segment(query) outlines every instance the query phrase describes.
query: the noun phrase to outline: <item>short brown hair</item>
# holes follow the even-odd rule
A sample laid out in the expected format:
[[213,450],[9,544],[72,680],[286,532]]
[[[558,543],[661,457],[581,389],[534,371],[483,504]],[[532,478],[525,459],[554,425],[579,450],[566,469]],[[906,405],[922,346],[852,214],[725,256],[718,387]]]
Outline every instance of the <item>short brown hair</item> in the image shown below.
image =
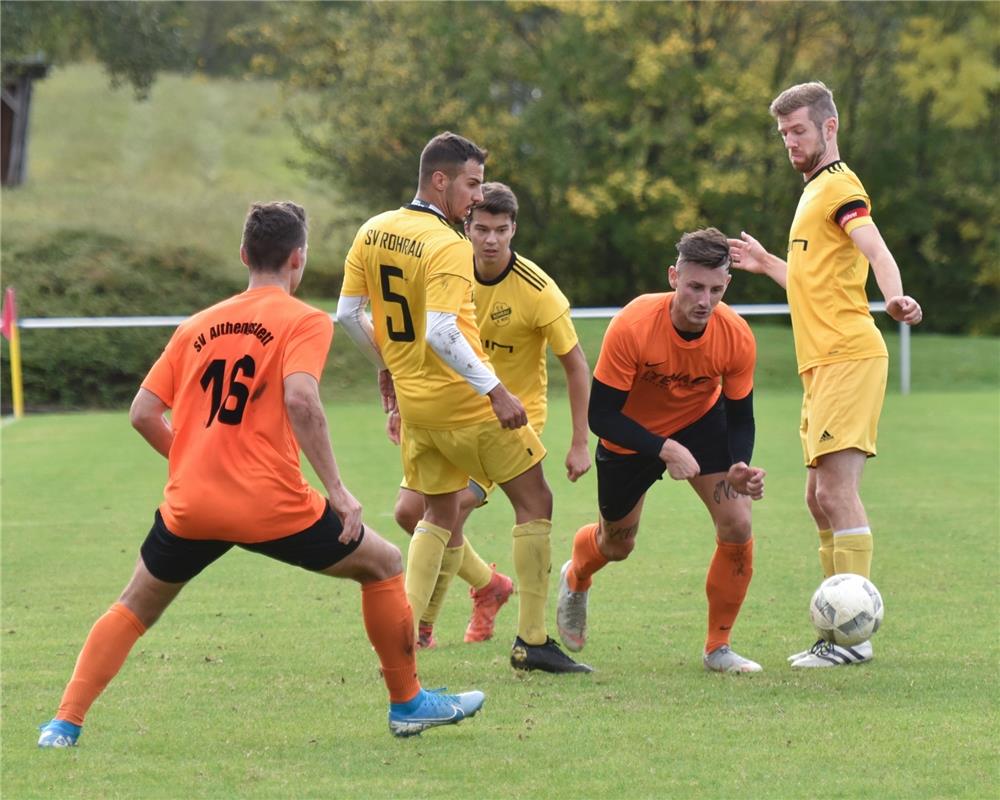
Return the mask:
[[482,185],[483,201],[473,206],[470,210],[469,217],[471,221],[473,211],[480,210],[486,213],[499,215],[504,214],[508,215],[512,222],[516,222],[518,210],[518,202],[516,196],[509,186],[499,182],[487,182]]
[[436,136],[429,141],[421,153],[419,171],[419,186],[425,186],[434,172],[441,171],[453,178],[470,158],[481,164],[485,163],[488,152],[466,138],[454,133],[447,131]]
[[293,250],[305,246],[308,228],[305,209],[289,200],[265,203],[252,203],[245,221],[242,243],[250,267],[258,271],[277,272],[285,264]]
[[769,110],[773,117],[785,116],[800,108],[807,107],[810,119],[817,127],[821,128],[824,121],[832,117],[838,119],[838,113],[833,98],[833,93],[825,84],[819,81],[813,81],[792,86],[782,92],[772,101]]
[[678,263],[691,263],[710,268],[728,268],[730,264],[728,238],[713,226],[684,234],[676,246],[679,254]]

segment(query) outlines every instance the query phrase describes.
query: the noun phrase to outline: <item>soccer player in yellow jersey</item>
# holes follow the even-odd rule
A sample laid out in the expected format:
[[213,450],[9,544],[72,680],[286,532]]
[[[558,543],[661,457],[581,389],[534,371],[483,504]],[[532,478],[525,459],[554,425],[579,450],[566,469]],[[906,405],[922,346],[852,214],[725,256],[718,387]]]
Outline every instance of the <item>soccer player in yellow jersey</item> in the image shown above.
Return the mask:
[[[888,357],[885,344],[871,316],[865,288],[870,263],[892,319],[912,325],[922,321],[922,309],[914,299],[904,294],[899,269],[872,218],[870,200],[859,179],[840,158],[837,140],[839,121],[831,90],[818,81],[789,87],[769,106],[792,165],[806,181],[789,234],[787,262],[772,254],[746,232],[730,242],[733,267],[769,276],[787,290],[798,366],[804,389],[800,433],[807,468],[806,503],[818,527],[820,562],[825,576],[846,572],[869,576],[872,553],[872,535],[859,491],[865,460],[876,454],[876,434],[886,386]],[[867,661],[874,657],[870,641],[846,648],[822,640],[789,658],[795,668],[837,666]]]
[[[421,619],[437,581],[445,551],[464,546],[459,523],[460,499],[470,477],[482,484],[499,483],[514,507],[513,560],[519,585],[519,622],[510,662],[515,668],[563,672],[591,671],[567,656],[547,633],[545,613],[551,564],[550,543],[552,496],[542,473],[543,445],[528,422],[525,408],[494,374],[480,342],[473,298],[473,254],[470,242],[450,225],[462,223],[472,206],[481,201],[486,152],[465,138],[447,131],[431,139],[421,154],[418,187],[414,200],[406,206],[377,215],[361,226],[348,255],[336,319],[378,368],[384,411],[398,408],[401,419],[401,454],[405,484],[424,495],[424,508],[407,552],[406,591],[416,620]],[[364,311],[370,299],[372,319]]]
[[[564,463],[569,481],[575,481],[590,469],[587,420],[590,375],[589,368],[570,316],[569,302],[552,279],[534,263],[513,251],[510,244],[516,231],[517,199],[510,187],[497,182],[483,184],[483,201],[474,206],[464,224],[474,252],[475,302],[480,338],[501,381],[525,405],[530,425],[541,435],[547,416],[547,384],[546,347],[551,347],[565,369],[572,421],[571,444]],[[482,642],[492,637],[497,613],[513,591],[511,579],[487,565],[465,537],[464,546],[446,549],[433,595],[419,625],[418,647],[434,647],[433,627],[452,578],[457,575],[470,584],[473,612],[464,636],[466,642]],[[401,527],[411,535],[423,511],[423,497],[403,482],[394,515]],[[473,509],[484,503],[493,486],[481,486],[473,480],[461,494],[458,525],[460,529]],[[389,437],[398,443],[398,414],[389,417]]]

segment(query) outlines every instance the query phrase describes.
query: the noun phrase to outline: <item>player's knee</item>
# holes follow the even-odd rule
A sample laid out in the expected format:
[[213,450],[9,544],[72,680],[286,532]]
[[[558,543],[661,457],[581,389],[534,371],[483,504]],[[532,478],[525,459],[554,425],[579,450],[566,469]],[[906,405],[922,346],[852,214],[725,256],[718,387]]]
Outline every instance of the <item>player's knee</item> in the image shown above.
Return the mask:
[[381,538],[378,543],[378,548],[367,562],[367,574],[362,576],[362,582],[388,580],[403,572],[403,565],[401,553],[397,546]]
[[750,518],[741,518],[737,519],[717,521],[716,528],[717,537],[720,542],[741,544],[750,540],[752,534]]
[[408,535],[412,535],[414,530],[422,515],[422,509],[417,507],[410,498],[404,496],[398,499],[394,509],[394,517],[396,522]]
[[602,543],[601,550],[602,554],[610,561],[622,561],[628,558],[635,547],[635,536],[630,537],[609,539]]

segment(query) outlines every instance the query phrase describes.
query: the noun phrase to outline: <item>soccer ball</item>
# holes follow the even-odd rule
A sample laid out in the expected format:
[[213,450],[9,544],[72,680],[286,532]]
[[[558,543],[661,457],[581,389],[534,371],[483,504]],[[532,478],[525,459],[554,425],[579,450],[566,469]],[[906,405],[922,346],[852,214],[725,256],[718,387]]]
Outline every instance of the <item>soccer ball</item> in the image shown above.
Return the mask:
[[847,647],[853,646],[869,639],[880,627],[884,614],[884,607],[881,595],[873,583],[865,577],[855,574],[843,573],[834,575],[824,580],[813,595],[810,605],[810,618],[817,632],[822,639]]

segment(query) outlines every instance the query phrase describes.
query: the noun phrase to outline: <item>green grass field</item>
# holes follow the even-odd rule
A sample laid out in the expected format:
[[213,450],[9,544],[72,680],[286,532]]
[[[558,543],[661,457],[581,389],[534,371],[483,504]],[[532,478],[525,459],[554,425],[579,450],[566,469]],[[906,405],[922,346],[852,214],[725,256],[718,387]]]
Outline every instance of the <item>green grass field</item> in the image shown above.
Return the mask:
[[[755,507],[756,575],[734,637],[736,647],[765,665],[759,676],[705,674],[699,662],[705,624],[704,575],[713,544],[707,514],[687,487],[667,481],[650,492],[636,554],[599,574],[592,597],[592,637],[584,656],[598,671],[589,676],[522,675],[507,666],[516,610],[502,612],[496,640],[475,647],[461,644],[469,603],[457,584],[436,631],[442,647],[419,658],[425,685],[486,690],[487,706],[477,719],[402,742],[388,735],[384,690],[362,624],[356,586],[310,575],[238,550],[189,586],[163,620],[140,640],[125,668],[94,707],[76,751],[40,752],[35,726],[51,717],[87,630],[125,585],[160,493],[167,467],[129,428],[125,412],[34,416],[0,428],[0,666],[2,670],[1,789],[4,798],[458,797],[601,798],[995,797],[1000,789],[997,614],[1000,517],[1000,340],[913,334],[913,395],[899,396],[896,332],[886,328],[893,363],[877,458],[868,466],[864,494],[876,537],[874,577],[888,609],[872,665],[800,675],[787,668],[784,656],[812,642],[806,604],[819,579],[814,533],[802,501],[803,473],[796,430],[799,400],[790,333],[781,323],[753,320],[761,357],[757,373],[758,463],[769,470],[767,497]],[[334,274],[348,244],[355,212],[288,163],[300,155],[278,113],[276,86],[161,75],[149,103],[134,103],[128,90],[111,91],[96,67],[73,67],[36,84],[28,184],[3,193],[3,242],[29,241],[63,227],[92,227],[156,246],[195,243],[234,271],[242,211],[251,200],[290,197],[307,205],[312,217],[310,264]],[[323,384],[335,446],[347,483],[365,505],[368,523],[405,548],[391,515],[399,471],[397,455],[383,437],[370,367],[338,333]],[[596,480],[592,473],[570,485],[560,471],[568,436],[561,369],[553,364],[547,471],[556,498],[553,559],[557,568],[568,555],[572,533],[595,514]],[[474,516],[467,527],[481,553],[510,573],[510,510],[499,497]],[[580,338],[593,364],[607,321],[580,321]]]
[[[867,468],[865,497],[876,538],[874,577],[886,600],[886,622],[875,641],[876,661],[862,667],[802,674],[786,668],[785,656],[811,642],[806,603],[819,578],[814,533],[801,500],[803,477],[795,428],[799,398],[793,391],[760,394],[756,462],[769,469],[767,497],[755,506],[756,575],[733,638],[736,647],[765,665],[759,676],[705,674],[700,663],[705,613],[703,581],[713,542],[706,514],[688,487],[667,481],[650,493],[636,552],[627,563],[609,566],[595,581],[587,659],[598,670],[591,676],[523,675],[506,665],[516,612],[504,609],[494,641],[473,647],[460,643],[470,601],[456,585],[437,627],[441,648],[419,657],[425,685],[484,689],[488,703],[478,718],[410,740],[395,740],[386,732],[384,692],[361,625],[359,593],[353,584],[317,577],[241,552],[231,553],[188,587],[161,622],[140,640],[123,670],[91,712],[78,750],[38,751],[35,726],[51,716],[86,632],[126,582],[165,477],[165,464],[130,430],[124,412],[30,417],[2,428],[3,797],[302,797],[789,798],[816,795],[890,798],[993,797],[998,787],[998,416],[996,389],[925,393],[887,398],[878,457]],[[339,403],[329,406],[332,435],[343,472],[374,527],[405,548],[391,518],[398,456],[381,435],[381,415],[370,405]],[[555,493],[554,563],[567,558],[572,533],[594,515],[596,484],[593,473],[570,485],[559,469],[567,442],[565,401],[556,399],[547,431],[547,474]],[[510,572],[510,508],[499,498],[475,514],[467,528],[482,554]]]

